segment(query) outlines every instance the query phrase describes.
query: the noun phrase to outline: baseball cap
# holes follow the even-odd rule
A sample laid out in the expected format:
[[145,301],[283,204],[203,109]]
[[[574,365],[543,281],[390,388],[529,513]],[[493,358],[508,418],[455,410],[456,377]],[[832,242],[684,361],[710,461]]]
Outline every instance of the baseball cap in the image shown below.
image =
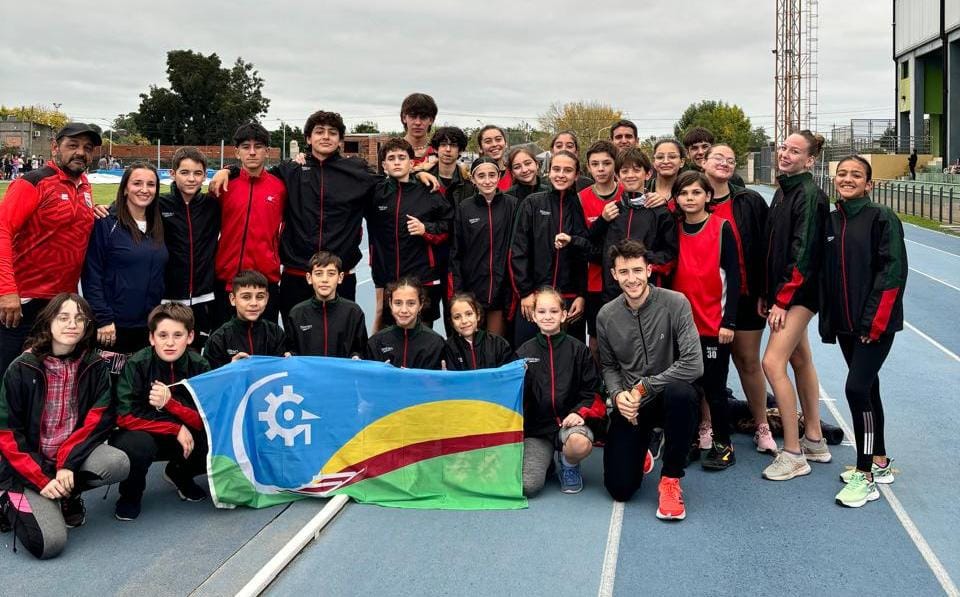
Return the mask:
[[56,140],[59,141],[64,137],[73,137],[87,134],[94,140],[94,146],[102,146],[102,139],[99,133],[89,125],[85,123],[75,122],[69,122],[56,134]]

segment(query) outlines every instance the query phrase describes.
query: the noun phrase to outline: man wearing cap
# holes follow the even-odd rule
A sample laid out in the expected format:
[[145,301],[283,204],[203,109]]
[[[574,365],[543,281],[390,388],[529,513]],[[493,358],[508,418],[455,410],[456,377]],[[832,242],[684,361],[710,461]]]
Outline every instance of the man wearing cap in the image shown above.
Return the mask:
[[21,352],[23,343],[37,315],[54,296],[62,292],[76,292],[94,219],[91,188],[84,173],[92,159],[94,148],[102,145],[101,137],[92,127],[83,123],[68,123],[57,135],[51,149],[53,158],[42,167],[14,181],[7,190],[0,204],[0,375]]

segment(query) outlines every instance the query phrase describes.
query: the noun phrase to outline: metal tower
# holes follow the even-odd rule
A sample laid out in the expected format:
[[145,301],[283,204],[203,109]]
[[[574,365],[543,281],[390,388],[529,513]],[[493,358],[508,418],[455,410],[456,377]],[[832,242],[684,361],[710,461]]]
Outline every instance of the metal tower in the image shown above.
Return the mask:
[[775,63],[775,112],[774,141],[777,146],[793,131],[803,128],[814,128],[816,124],[816,96],[817,0],[777,0]]

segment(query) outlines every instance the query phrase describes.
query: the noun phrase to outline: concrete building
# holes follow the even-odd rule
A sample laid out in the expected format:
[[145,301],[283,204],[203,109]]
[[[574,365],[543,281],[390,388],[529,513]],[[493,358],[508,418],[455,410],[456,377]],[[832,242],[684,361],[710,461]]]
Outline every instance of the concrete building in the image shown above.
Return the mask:
[[11,116],[4,119],[0,118],[0,153],[21,153],[28,157],[35,155],[49,158],[51,146],[56,131],[48,126],[27,121],[23,121]]
[[[917,141],[929,137],[929,153],[943,158],[944,163],[953,163],[960,157],[960,98],[957,94],[960,89],[960,0],[893,0],[893,57],[896,67],[895,84],[897,123],[897,135],[901,145],[914,148]],[[926,148],[919,146],[920,153]]]

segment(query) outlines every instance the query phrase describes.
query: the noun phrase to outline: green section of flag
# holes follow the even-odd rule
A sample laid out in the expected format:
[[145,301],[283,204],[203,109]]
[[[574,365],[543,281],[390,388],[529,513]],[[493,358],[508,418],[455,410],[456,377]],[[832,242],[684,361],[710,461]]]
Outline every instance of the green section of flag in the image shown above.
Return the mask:
[[492,509],[521,509],[528,505],[522,494],[522,442],[450,454],[420,461],[379,476],[363,480],[333,492],[348,495],[357,501],[398,508],[479,510]]
[[256,508],[262,508],[291,502],[303,499],[307,496],[290,493],[269,494],[258,492],[251,482],[245,476],[235,461],[228,457],[220,455],[214,455],[210,461],[210,478],[212,482],[212,488],[218,505],[226,504]]

